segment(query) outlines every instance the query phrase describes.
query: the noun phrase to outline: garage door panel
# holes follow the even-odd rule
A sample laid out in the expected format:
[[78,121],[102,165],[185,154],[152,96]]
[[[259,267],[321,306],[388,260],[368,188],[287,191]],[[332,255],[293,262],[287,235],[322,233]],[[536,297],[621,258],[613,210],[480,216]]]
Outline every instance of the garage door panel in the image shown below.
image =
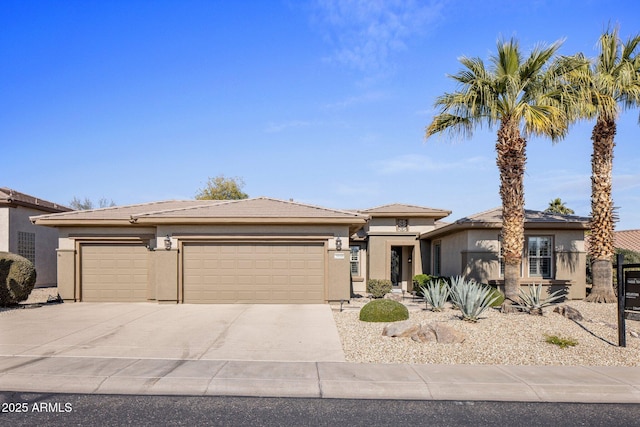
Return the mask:
[[115,302],[146,301],[147,297],[149,260],[147,248],[140,244],[106,244],[94,245],[86,244],[81,246],[81,300],[89,302],[104,302],[111,301]]
[[[283,243],[244,243],[188,243],[184,245],[183,298],[185,302],[222,303],[249,303],[254,302],[273,303],[308,302],[324,303],[324,245],[304,243],[297,244]],[[217,259],[219,264],[214,268],[209,268]],[[205,267],[208,274],[200,274]],[[216,290],[211,293],[204,290]]]

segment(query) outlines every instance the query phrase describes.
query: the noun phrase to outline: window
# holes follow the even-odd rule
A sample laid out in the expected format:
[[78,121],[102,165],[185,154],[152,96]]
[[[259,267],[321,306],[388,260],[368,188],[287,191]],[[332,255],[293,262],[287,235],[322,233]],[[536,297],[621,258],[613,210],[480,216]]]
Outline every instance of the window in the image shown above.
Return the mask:
[[358,246],[351,246],[350,249],[350,262],[351,274],[354,276],[360,276],[360,247]]
[[535,277],[550,278],[552,275],[552,241],[551,237],[533,236],[527,237],[528,243],[527,245],[528,253],[529,277]]
[[409,224],[408,219],[397,219],[396,222],[397,231],[408,231],[409,229]]
[[504,255],[501,236],[498,237],[499,251],[499,271],[500,277],[504,277],[505,269]]
[[18,241],[17,254],[24,257],[30,261],[35,264],[35,233],[23,232],[18,232]]
[[434,275],[439,276],[441,275],[441,243],[439,242],[434,244],[434,253],[433,258],[434,262],[433,271]]

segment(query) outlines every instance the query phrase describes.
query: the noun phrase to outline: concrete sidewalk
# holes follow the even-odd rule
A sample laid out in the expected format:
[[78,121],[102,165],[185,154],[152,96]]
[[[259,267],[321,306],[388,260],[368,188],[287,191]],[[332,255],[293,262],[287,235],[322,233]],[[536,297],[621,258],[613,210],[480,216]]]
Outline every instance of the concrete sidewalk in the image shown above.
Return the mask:
[[7,391],[104,394],[129,394],[287,397],[428,400],[460,400],[605,403],[640,403],[640,369],[615,367],[444,365],[362,364],[339,362],[283,362],[78,357],[15,356],[2,356],[0,360],[0,390]]

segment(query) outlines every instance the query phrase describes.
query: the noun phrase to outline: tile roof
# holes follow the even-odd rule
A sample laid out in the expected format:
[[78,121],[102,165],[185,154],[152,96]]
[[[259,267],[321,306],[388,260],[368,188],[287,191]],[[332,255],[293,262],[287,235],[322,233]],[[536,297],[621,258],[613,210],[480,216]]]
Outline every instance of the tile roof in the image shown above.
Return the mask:
[[70,211],[71,208],[52,202],[35,197],[6,187],[0,187],[0,205],[18,206],[22,206],[40,210],[42,211],[55,213],[60,212]]
[[[556,223],[589,222],[589,218],[575,215],[565,215],[525,209],[525,221],[531,223]],[[502,223],[502,208],[498,207],[463,218],[462,218],[454,222],[457,224],[472,223]]]
[[357,211],[372,216],[392,216],[401,215],[418,217],[416,216],[424,216],[442,218],[448,216],[452,211],[441,209],[406,204],[394,203]]
[[262,197],[249,199],[237,200],[199,200],[165,201],[72,212],[39,216],[32,219],[43,224],[60,225],[79,223],[95,223],[99,224],[118,223],[178,223],[182,221],[191,222],[198,221],[211,223],[223,219],[229,220],[252,219],[269,219],[280,222],[294,219],[299,221],[316,219],[331,220],[345,220],[364,223],[368,216],[356,213],[331,209],[294,202]]
[[[423,233],[420,237],[426,237],[430,238],[436,236],[451,233],[462,229],[479,227],[492,228],[500,228],[502,224],[502,208],[498,207],[459,219],[452,223],[440,226],[428,232]],[[525,228],[539,228],[547,226],[551,227],[574,228],[578,228],[587,229],[590,218],[573,215],[565,215],[525,209]]]
[[357,213],[326,208],[307,204],[264,197],[248,199],[224,201],[198,206],[187,206],[177,209],[145,213],[138,215],[134,215],[134,218],[222,218],[342,218],[366,218],[366,216]]
[[614,232],[614,247],[621,249],[631,250],[636,252],[640,252],[640,230],[635,229],[633,230],[622,230]]

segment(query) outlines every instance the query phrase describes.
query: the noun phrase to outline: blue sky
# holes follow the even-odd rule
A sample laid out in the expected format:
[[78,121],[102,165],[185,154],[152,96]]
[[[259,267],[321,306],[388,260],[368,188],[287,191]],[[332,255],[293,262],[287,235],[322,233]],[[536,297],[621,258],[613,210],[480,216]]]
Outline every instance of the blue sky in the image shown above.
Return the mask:
[[[3,151],[0,185],[63,204],[74,198],[111,199],[120,205],[168,199],[190,199],[213,176],[243,177],[249,196],[268,196],[339,208],[364,208],[399,202],[453,210],[450,220],[500,206],[498,174],[495,162],[495,129],[477,130],[471,140],[424,139],[424,129],[433,116],[435,97],[456,87],[446,75],[458,72],[460,55],[488,58],[500,36],[517,38],[526,52],[538,43],[566,39],[560,53],[594,56],[597,39],[609,22],[619,24],[622,37],[640,32],[640,3],[634,0],[432,1],[284,1],[228,1],[156,0],[54,1],[4,0],[0,5],[0,143]],[[556,145],[544,139],[529,139],[525,190],[526,208],[543,210],[557,196],[580,215],[590,214],[590,165],[592,121],[575,125],[566,139]],[[640,228],[640,129],[637,110],[623,113],[618,122],[614,170],[614,202],[619,208],[619,229]]]

